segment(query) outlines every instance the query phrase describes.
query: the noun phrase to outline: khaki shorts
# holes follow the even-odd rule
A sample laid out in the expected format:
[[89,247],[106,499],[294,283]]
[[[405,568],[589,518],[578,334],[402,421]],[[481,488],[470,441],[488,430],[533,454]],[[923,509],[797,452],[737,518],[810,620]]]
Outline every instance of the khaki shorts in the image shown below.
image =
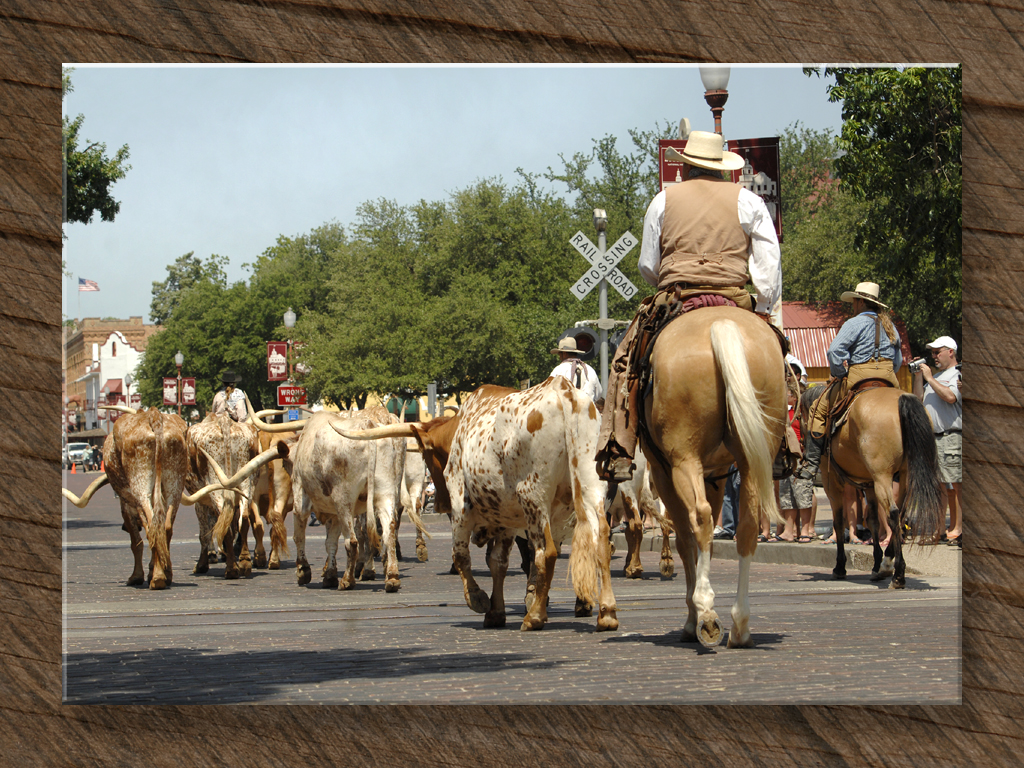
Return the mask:
[[962,483],[962,434],[957,432],[944,435],[936,435],[940,480],[945,483]]
[[811,508],[814,494],[813,481],[801,479],[794,476],[790,476],[780,481],[779,485],[780,509],[787,510],[791,509],[802,510]]

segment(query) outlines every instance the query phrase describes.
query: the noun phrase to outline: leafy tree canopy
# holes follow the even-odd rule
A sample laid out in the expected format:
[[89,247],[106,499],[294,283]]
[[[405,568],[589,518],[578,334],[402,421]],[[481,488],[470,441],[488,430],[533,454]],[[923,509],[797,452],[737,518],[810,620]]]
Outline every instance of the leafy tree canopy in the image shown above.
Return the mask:
[[170,318],[185,292],[200,282],[208,281],[225,286],[228,279],[224,268],[230,260],[223,256],[211,255],[205,263],[191,251],[179,257],[173,264],[167,266],[168,278],[161,282],[154,281],[152,285],[152,296],[150,316],[153,323],[162,324]]
[[[79,114],[75,119],[63,118],[62,123],[67,179],[66,204],[68,222],[91,223],[95,213],[99,212],[102,221],[113,221],[120,208],[120,203],[112,197],[111,188],[114,183],[124,177],[131,168],[127,161],[129,157],[129,148],[126,143],[111,157],[107,156],[106,144],[80,138],[85,116]],[[74,89],[71,82],[72,68],[63,68],[62,73],[62,98]]]

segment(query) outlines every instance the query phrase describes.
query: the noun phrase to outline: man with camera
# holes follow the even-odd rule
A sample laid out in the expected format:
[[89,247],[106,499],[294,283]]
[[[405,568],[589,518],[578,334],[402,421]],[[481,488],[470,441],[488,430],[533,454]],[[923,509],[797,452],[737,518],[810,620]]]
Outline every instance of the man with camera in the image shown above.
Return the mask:
[[[948,499],[950,514],[950,527],[945,536],[947,544],[962,547],[962,514],[961,493],[962,471],[962,395],[960,389],[961,374],[956,361],[957,342],[949,336],[941,336],[925,346],[931,350],[935,372],[922,360],[913,362],[910,369],[914,372],[913,391],[922,401],[931,419],[937,445],[942,492]],[[950,497],[945,484],[950,484],[952,489]]]

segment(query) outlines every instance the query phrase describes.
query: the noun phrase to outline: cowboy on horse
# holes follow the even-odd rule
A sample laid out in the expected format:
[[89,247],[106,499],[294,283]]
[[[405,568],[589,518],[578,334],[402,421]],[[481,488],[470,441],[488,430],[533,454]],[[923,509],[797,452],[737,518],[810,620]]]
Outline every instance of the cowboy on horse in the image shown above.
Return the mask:
[[[693,130],[681,155],[683,180],[656,194],[645,215],[639,270],[645,281],[658,288],[658,294],[645,300],[617,349],[610,368],[607,394],[597,452],[598,473],[603,479],[621,483],[632,476],[641,404],[641,368],[646,365],[658,328],[683,312],[706,306],[735,306],[758,313],[778,327],[782,318],[769,318],[781,297],[781,253],[772,219],[762,198],[723,177],[723,172],[742,168],[745,162],[740,155],[724,150],[721,134]],[[757,294],[756,299],[744,288],[751,281]]]
[[[811,425],[807,436],[804,460],[796,475],[800,479],[814,479],[819,467],[827,436],[826,422],[837,403],[842,408],[848,394],[870,382],[900,388],[895,372],[902,364],[901,342],[886,305],[879,301],[879,285],[871,282],[862,282],[852,291],[843,292],[841,300],[852,305],[853,317],[846,321],[829,347],[828,354],[832,379],[811,410]],[[884,534],[882,545],[888,544],[890,532],[886,515],[879,515],[879,522]]]

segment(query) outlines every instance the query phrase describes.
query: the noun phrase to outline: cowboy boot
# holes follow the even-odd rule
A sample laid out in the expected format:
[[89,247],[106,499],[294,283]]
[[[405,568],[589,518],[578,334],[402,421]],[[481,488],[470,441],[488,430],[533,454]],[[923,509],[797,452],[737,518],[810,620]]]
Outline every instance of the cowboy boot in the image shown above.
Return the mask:
[[794,477],[805,480],[814,480],[820,464],[825,439],[823,435],[817,437],[812,434],[808,434],[806,442],[803,460],[800,467]]

